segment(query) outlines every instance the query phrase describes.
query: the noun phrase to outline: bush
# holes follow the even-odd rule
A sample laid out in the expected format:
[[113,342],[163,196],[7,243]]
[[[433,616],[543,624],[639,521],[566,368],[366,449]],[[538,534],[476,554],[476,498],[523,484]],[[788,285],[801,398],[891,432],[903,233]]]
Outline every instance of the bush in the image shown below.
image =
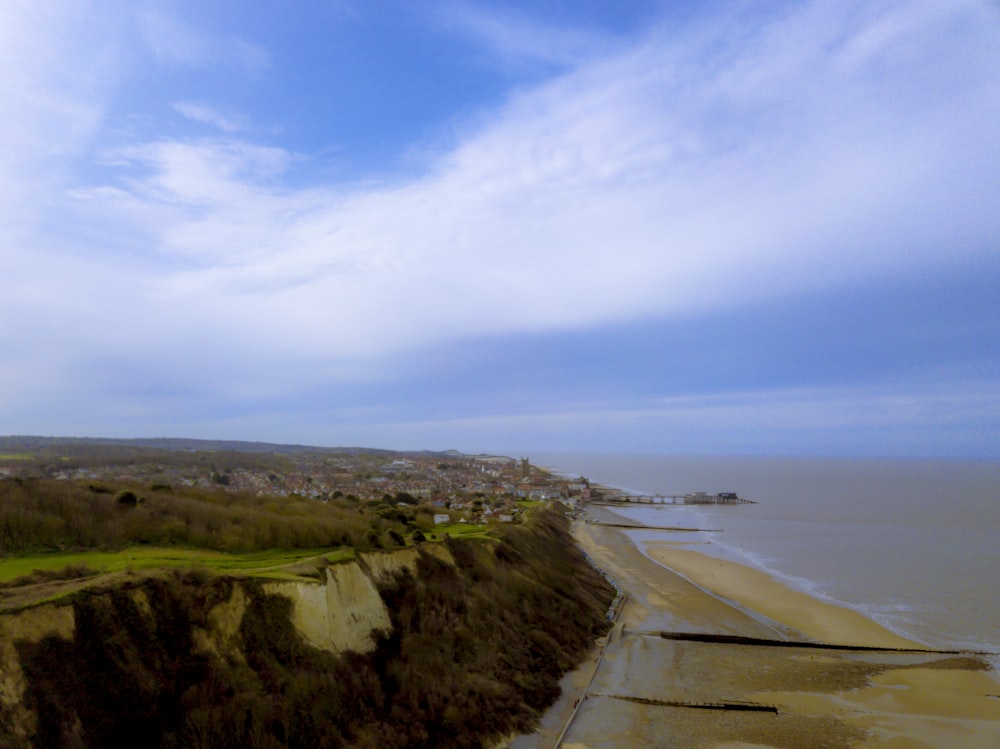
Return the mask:
[[[338,546],[378,546],[381,534],[390,527],[402,532],[406,526],[399,522],[362,513],[354,504],[324,503],[293,497],[266,497],[178,486],[171,491],[156,491],[143,498],[137,486],[118,484],[96,491],[93,484],[48,480],[0,480],[0,554],[67,549],[119,549],[135,543],[188,546],[238,552],[248,552],[276,548],[326,548]],[[365,533],[373,528],[375,543]]]
[[129,490],[121,490],[116,495],[116,501],[120,506],[127,507],[135,507],[139,503],[139,499],[133,491]]
[[382,546],[385,548],[391,548],[405,546],[405,538],[397,531],[393,529],[389,529],[382,535]]

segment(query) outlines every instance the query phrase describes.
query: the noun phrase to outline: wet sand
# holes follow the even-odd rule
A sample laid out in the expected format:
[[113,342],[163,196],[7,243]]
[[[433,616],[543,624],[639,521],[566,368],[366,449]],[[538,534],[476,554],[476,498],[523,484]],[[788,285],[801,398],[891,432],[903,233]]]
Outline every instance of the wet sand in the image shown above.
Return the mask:
[[[573,526],[578,543],[623,587],[628,597],[604,655],[561,745],[564,749],[635,748],[715,749],[853,747],[892,749],[945,748],[996,749],[1000,746],[1000,682],[983,657],[960,654],[819,649],[811,643],[888,648],[921,648],[920,644],[897,635],[855,611],[818,600],[747,567],[700,553],[682,534],[669,534],[640,551],[622,530],[580,521]],[[661,632],[718,634],[795,642],[794,647],[782,647],[663,639]],[[545,716],[550,726],[571,716],[571,700]],[[591,506],[585,511],[593,518],[618,523],[622,518],[603,508]],[[553,746],[535,742],[515,747]]]
[[799,632],[807,638],[818,642],[890,648],[923,648],[922,644],[899,636],[856,611],[826,602],[784,585],[762,572],[740,564],[697,552],[697,546],[681,546],[665,542],[646,543],[646,552],[657,561],[719,597],[758,613],[783,627]]

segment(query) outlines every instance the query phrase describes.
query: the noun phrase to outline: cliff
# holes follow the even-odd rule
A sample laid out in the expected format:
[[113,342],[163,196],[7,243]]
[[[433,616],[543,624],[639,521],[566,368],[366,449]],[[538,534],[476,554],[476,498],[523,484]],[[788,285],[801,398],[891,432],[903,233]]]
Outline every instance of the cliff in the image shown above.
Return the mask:
[[530,525],[501,529],[497,538],[422,545],[393,552],[371,553],[322,569],[319,581],[272,581],[176,572],[79,592],[73,599],[0,616],[0,745],[11,747],[328,747],[481,746],[513,732],[529,730],[543,709],[557,697],[559,676],[582,658],[591,640],[605,628],[603,614],[614,593],[571,543],[564,518],[552,512],[538,512]]

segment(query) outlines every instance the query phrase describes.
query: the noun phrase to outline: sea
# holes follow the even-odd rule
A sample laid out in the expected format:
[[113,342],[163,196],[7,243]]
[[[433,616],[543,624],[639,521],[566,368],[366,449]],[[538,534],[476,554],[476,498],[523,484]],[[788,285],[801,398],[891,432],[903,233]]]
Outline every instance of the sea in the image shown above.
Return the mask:
[[633,456],[586,454],[532,454],[534,464],[634,494],[679,495],[691,492],[733,492],[757,504],[690,506],[634,506],[619,512],[643,524],[705,529],[695,535],[656,531],[628,531],[637,542],[650,539],[706,542],[693,548],[753,566],[805,593],[858,610],[897,633],[933,647],[1000,653],[1000,462],[947,460]]

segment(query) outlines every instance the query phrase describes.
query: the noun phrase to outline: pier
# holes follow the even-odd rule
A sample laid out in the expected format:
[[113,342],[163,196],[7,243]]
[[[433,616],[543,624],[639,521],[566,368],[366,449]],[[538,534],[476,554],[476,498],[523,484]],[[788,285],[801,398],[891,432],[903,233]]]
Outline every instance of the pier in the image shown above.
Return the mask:
[[735,492],[722,492],[714,494],[703,492],[694,492],[681,495],[625,495],[619,494],[606,496],[593,500],[592,504],[605,505],[636,504],[659,505],[723,505],[756,504],[755,501],[739,497]]

